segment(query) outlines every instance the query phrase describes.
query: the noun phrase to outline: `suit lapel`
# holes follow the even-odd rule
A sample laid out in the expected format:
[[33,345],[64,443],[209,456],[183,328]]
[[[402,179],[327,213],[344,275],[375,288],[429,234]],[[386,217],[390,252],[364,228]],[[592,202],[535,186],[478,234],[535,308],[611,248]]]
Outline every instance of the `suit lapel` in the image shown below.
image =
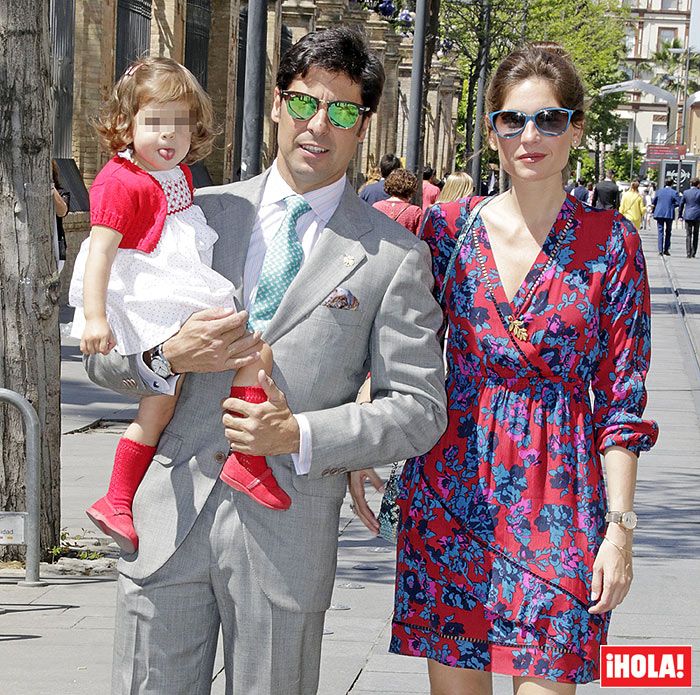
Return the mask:
[[235,288],[234,295],[240,308],[243,308],[244,286],[244,270],[250,241],[269,170],[247,181],[235,184],[234,194],[223,193],[221,202],[223,207],[220,217],[216,222],[216,227],[220,237],[213,263],[213,269],[220,273],[232,282]]
[[270,344],[277,340],[297,324],[319,305],[323,300],[364,262],[367,253],[359,239],[372,228],[364,203],[357,196],[351,186],[347,184],[338,208],[321,234],[310,255],[289,287],[263,335],[264,339]]

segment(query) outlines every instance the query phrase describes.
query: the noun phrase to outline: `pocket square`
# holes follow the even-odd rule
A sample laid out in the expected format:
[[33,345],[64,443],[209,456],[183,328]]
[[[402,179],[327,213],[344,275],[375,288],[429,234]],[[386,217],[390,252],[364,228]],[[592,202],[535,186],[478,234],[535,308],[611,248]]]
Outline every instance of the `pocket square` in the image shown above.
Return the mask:
[[338,287],[334,289],[322,303],[322,306],[334,309],[353,310],[357,310],[359,306],[359,301],[350,291],[344,288]]

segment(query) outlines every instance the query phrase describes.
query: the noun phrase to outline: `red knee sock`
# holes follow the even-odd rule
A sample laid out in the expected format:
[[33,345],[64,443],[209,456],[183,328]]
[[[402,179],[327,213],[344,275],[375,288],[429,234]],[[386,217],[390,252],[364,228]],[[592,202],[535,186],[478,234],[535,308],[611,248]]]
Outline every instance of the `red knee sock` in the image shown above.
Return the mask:
[[[269,508],[281,510],[288,509],[291,504],[290,498],[278,484],[271,471],[264,456],[257,456],[236,452],[231,454],[224,465],[220,476],[222,480],[232,487],[246,494],[261,504]],[[251,403],[259,404],[266,401],[267,397],[263,389],[258,386],[234,386],[230,389],[230,396]]]
[[113,469],[106,497],[116,509],[131,511],[134,496],[156,451],[156,447],[146,445],[123,437],[119,440],[115,455]]

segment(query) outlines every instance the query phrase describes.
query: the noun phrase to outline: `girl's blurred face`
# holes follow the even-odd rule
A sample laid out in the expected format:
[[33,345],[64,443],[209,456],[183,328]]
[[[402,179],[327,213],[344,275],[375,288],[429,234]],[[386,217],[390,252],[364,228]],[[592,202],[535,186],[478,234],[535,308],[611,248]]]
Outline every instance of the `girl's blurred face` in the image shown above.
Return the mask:
[[132,131],[134,159],[140,166],[149,171],[165,171],[173,168],[183,160],[189,151],[194,123],[189,104],[184,100],[164,103],[150,102],[141,107],[137,113]]
[[[582,133],[582,128],[571,123],[565,132],[557,136],[546,136],[539,131],[532,120],[527,122],[524,130],[517,136],[505,139],[497,136],[486,119],[489,130],[488,140],[491,148],[498,151],[501,165],[513,180],[545,182],[550,180],[561,188],[561,172],[567,164],[571,147],[579,144]],[[564,106],[555,95],[548,80],[539,78],[530,78],[512,86],[499,110],[514,110],[530,115],[542,109]]]

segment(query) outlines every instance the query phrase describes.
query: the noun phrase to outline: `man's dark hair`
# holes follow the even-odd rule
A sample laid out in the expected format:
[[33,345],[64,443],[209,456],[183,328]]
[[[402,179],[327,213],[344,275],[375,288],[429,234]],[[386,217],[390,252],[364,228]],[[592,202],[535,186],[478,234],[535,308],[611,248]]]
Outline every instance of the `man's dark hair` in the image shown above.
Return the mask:
[[673,187],[674,183],[672,179],[668,178],[667,178],[664,185],[667,187]]
[[383,65],[377,55],[371,51],[367,42],[360,33],[347,27],[341,26],[335,28],[314,32],[305,35],[288,50],[281,59],[276,78],[276,86],[281,90],[286,90],[297,77],[305,78],[311,68],[318,68],[328,72],[346,75],[349,79],[361,86],[362,105],[370,108],[371,112],[376,112],[383,88],[385,77]]
[[606,172],[606,176],[611,179],[614,179],[614,171],[611,169],[607,169]]
[[399,157],[392,153],[388,153],[383,155],[380,161],[380,170],[382,178],[386,179],[392,171],[402,168],[402,164]]
[[423,180],[429,180],[433,177],[434,173],[434,171],[430,165],[424,167],[423,172]]
[[690,181],[690,185],[694,187],[696,187],[700,185],[700,178],[696,177],[693,177]]
[[582,178],[578,180],[578,186],[585,186],[586,184],[586,180]]

